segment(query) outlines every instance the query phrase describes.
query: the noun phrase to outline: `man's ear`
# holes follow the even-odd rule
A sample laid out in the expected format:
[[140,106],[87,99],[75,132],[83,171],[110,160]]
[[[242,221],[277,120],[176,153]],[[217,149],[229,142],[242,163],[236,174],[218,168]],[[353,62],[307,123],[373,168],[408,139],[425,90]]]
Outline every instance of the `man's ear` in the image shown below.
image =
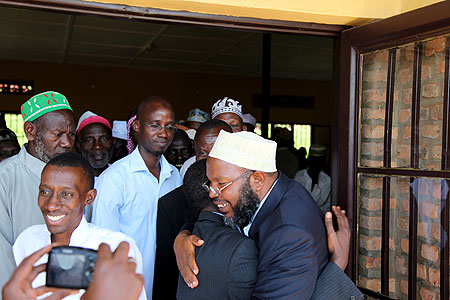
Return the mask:
[[28,140],[29,141],[33,141],[36,139],[37,129],[37,128],[32,122],[28,121],[24,123],[24,131],[26,136]]
[[[137,119],[135,119],[132,123],[131,125],[134,131],[138,133],[140,132],[140,121]],[[131,136],[131,133],[130,134]]]
[[97,194],[97,190],[96,189],[92,189],[87,192],[86,203],[85,201],[86,206],[91,205],[94,201]]
[[266,180],[267,180],[267,175],[263,172],[259,171],[255,171],[255,172],[251,174],[251,185],[254,191],[258,194],[262,189]]

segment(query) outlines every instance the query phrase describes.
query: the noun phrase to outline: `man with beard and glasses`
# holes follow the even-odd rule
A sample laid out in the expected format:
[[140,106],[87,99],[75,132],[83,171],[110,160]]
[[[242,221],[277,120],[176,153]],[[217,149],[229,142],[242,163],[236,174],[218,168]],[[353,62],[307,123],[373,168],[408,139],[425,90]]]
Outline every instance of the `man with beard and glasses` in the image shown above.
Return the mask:
[[[288,200],[284,196],[273,211],[276,215],[267,214],[267,207],[262,207],[260,213],[270,221],[268,225],[254,216],[258,211],[260,204],[257,184],[255,192],[252,187],[252,177],[261,171],[248,170],[249,165],[241,171],[239,176],[233,175],[226,178],[220,188],[211,184],[208,178],[218,178],[214,170],[214,159],[209,157],[207,178],[205,160],[196,163],[187,171],[183,186],[188,204],[202,210],[193,230],[193,234],[202,238],[203,246],[195,248],[195,254],[198,286],[190,289],[183,281],[181,274],[178,283],[177,300],[202,299],[311,299],[317,300],[328,299],[363,299],[363,295],[343,271],[347,264],[350,240],[350,230],[345,213],[338,207],[333,207],[340,229],[335,233],[330,212],[325,217],[328,246],[331,256],[330,260],[316,280],[308,278],[314,270],[313,251],[300,246],[305,243],[300,241],[300,245],[296,245],[298,236],[292,226],[299,226],[302,222],[291,219],[283,202]],[[258,234],[254,239],[261,251],[260,256],[245,237],[237,232],[252,221],[261,223],[262,229],[276,232],[268,234]],[[274,198],[280,191],[277,185],[283,182],[284,175],[280,175],[268,198],[264,197],[267,204],[272,208]],[[306,295],[287,290],[303,283],[307,286],[299,289],[313,289],[315,293]],[[210,156],[221,157],[236,163],[248,163],[228,157],[214,146]],[[308,265],[310,270],[300,270],[299,266],[313,259]],[[252,294],[256,282],[260,282],[264,277],[265,283],[263,287],[256,285],[255,293]],[[223,140],[219,137],[217,144],[225,151],[230,150],[224,147]],[[256,170],[266,168],[253,162],[251,168]],[[205,190],[215,199],[218,206],[213,206],[209,197]],[[273,253],[263,251],[269,246],[276,247]],[[271,262],[267,262],[267,255],[276,255]],[[236,200],[232,201],[230,196],[234,192]],[[234,184],[236,190],[227,192]],[[279,287],[273,286],[272,279]],[[276,220],[283,217],[283,222]],[[323,223],[316,224],[323,228]],[[242,181],[240,188],[236,187]],[[189,255],[189,250],[183,254]],[[260,151],[260,147],[253,145]],[[230,228],[237,228],[236,232]],[[267,243],[276,243],[268,246]],[[322,236],[315,239],[321,240]],[[308,273],[302,275],[302,271]],[[257,289],[268,289],[262,291]]]
[[73,112],[66,97],[58,92],[50,91],[33,96],[20,107],[24,120],[24,131],[29,143],[24,144],[18,154],[7,159],[0,164],[0,271],[0,286],[4,285],[13,271],[15,265],[12,253],[12,246],[20,233],[30,226],[44,223],[44,219],[36,202],[42,170],[47,162],[58,154],[70,151],[75,140],[75,125]]
[[[327,248],[325,226],[322,220],[320,209],[305,189],[282,173],[277,171],[275,161],[276,143],[265,139],[253,133],[246,132],[230,133],[221,131],[207,159],[207,176],[210,181],[204,184],[217,207],[224,216],[227,224],[240,230],[255,241],[259,251],[259,255],[256,284],[251,299],[311,299],[318,278],[324,269],[330,265],[345,275],[338,267],[345,268],[346,263],[341,265],[329,264],[329,253]],[[174,247],[180,272],[189,287],[193,289],[202,284],[195,275],[202,271],[197,266],[194,259],[194,245],[199,246],[204,242],[196,242],[187,230],[180,233],[175,242]]]
[[[257,277],[258,250],[253,240],[224,225],[224,218],[202,185],[209,180],[206,176],[206,159],[201,159],[193,164],[187,171],[183,181],[183,189],[189,206],[199,213],[198,219],[194,226],[193,234],[200,236],[206,242],[203,246],[195,249],[196,260],[201,271],[198,275],[198,279],[201,283],[197,288],[191,289],[184,283],[183,278],[179,276],[177,292],[177,300],[184,300],[208,299],[225,300],[250,299]],[[246,218],[241,215],[234,220],[238,221],[241,217]],[[231,222],[234,228],[236,223]]]
[[154,96],[145,99],[139,103],[136,119],[132,123],[133,130],[137,133],[138,147],[129,155],[116,162],[101,174],[96,183],[98,194],[93,208],[92,223],[116,231],[123,232],[134,239],[143,256],[145,287],[148,298],[152,299],[155,263],[157,227],[158,199],[182,184],[181,176],[176,168],[168,163],[163,154],[172,141],[176,130],[174,113],[172,105],[161,97]]

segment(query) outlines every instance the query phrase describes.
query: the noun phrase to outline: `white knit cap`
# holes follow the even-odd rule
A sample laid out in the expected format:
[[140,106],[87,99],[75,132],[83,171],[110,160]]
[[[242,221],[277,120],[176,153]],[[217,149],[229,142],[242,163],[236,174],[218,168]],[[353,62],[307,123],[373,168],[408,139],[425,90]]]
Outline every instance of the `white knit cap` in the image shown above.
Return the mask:
[[213,147],[208,156],[219,159],[231,164],[251,170],[266,172],[276,172],[276,152],[277,146],[276,142],[262,138],[262,137],[254,133],[245,131],[233,133],[231,133],[221,130]]
[[247,123],[253,125],[251,126],[256,127],[256,118],[255,118],[250,114],[244,114],[243,117],[243,123]]
[[238,115],[239,117],[243,118],[242,111],[242,105],[239,104],[239,101],[226,97],[225,97],[215,102],[212,108],[212,117],[213,119],[220,114],[227,113],[233,113]]
[[115,120],[113,121],[112,136],[115,138],[119,138],[125,140],[127,140],[127,122],[125,121],[121,121]]
[[194,129],[189,129],[185,131],[191,140],[194,140],[196,134],[196,130]]

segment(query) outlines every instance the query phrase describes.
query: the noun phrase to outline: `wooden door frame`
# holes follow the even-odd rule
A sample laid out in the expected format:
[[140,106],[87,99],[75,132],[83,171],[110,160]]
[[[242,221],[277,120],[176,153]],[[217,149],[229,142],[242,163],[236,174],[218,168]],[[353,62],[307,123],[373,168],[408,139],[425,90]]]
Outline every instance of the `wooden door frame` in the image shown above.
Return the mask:
[[353,280],[356,280],[356,271],[357,211],[356,202],[357,196],[356,175],[358,142],[358,118],[360,74],[360,54],[379,49],[384,49],[397,46],[450,32],[450,2],[445,1],[413,11],[356,28],[347,30],[342,33],[340,44],[339,97],[336,103],[333,119],[333,128],[336,128],[334,136],[339,136],[339,142],[334,142],[337,158],[332,173],[332,183],[333,199],[337,199],[339,205],[346,208],[352,228],[352,239],[351,250],[347,272]]

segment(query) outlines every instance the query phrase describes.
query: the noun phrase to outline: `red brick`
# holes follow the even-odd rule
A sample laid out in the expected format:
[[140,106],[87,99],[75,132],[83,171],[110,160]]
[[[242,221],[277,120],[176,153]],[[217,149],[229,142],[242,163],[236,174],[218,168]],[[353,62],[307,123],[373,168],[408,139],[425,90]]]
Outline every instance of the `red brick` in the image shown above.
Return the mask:
[[409,121],[410,119],[411,114],[411,110],[409,109],[403,109],[399,111],[398,121],[401,122]]
[[361,208],[363,208],[369,211],[380,211],[382,208],[382,204],[381,199],[373,198],[363,198],[365,199],[361,199]]
[[383,70],[375,70],[374,75],[374,81],[376,82],[383,81],[381,82],[386,82],[387,80],[387,69]]
[[379,237],[374,237],[360,236],[363,248],[370,251],[373,250],[381,250],[381,238]]
[[367,288],[367,289],[375,291],[380,292],[381,288],[381,283],[380,279],[376,279],[360,278],[359,284],[363,287]]
[[397,223],[398,229],[403,230],[408,230],[409,222],[410,221],[406,218],[402,217],[398,217],[397,219]]
[[438,97],[440,93],[440,89],[438,85],[434,83],[432,83],[423,86],[422,95],[422,97],[427,98],[433,98]]
[[363,91],[363,101],[364,103],[371,102],[385,102],[386,100],[386,91],[384,90],[383,89],[380,93],[380,90],[372,89],[368,90]]
[[367,109],[362,109],[362,113],[363,119],[385,119],[385,109],[377,108],[365,108]]
[[422,287],[419,292],[421,300],[436,300],[436,294],[432,291],[429,290]]
[[408,282],[409,281],[401,279],[403,280],[400,281],[400,289],[401,293],[406,294],[404,295],[408,295]]
[[412,73],[412,69],[408,68],[409,69],[404,69],[399,72],[398,79],[398,84],[403,85],[411,80]]
[[431,40],[426,42],[424,46],[425,50],[425,56],[430,56],[435,53],[440,52],[442,52],[445,47],[445,38],[436,38],[438,39]]
[[395,210],[397,205],[397,199],[395,198],[390,198],[390,209],[391,209]]
[[384,137],[384,126],[380,125],[377,125],[373,126],[364,126],[362,132],[363,137],[365,138],[376,139],[380,139]]
[[397,158],[402,159],[409,159],[410,157],[410,146],[403,145],[399,145],[398,147],[397,145]]
[[443,112],[442,114],[443,104],[439,103],[440,104],[436,104],[432,106],[431,107],[429,117],[432,120],[442,120]]
[[372,230],[381,230],[382,228],[382,217],[374,216],[367,216],[361,215],[360,218],[360,222],[361,226],[367,229]]
[[442,145],[438,144],[440,145],[436,145],[432,146],[432,158],[439,159],[441,158],[442,154]]
[[420,222],[419,220],[417,229],[418,231],[418,235],[423,237],[427,237],[428,235],[428,224],[424,222]]
[[421,127],[421,134],[423,137],[430,138],[438,138],[440,130],[439,129],[439,125],[434,125],[428,124]]
[[393,127],[392,132],[392,139],[396,140],[398,137],[398,127]]
[[422,81],[424,79],[429,79],[431,76],[431,67],[428,65],[422,65],[421,76]]
[[409,126],[405,126],[403,132],[403,139],[407,140],[411,138],[411,127]]
[[441,231],[440,232],[441,226],[442,225],[438,225],[432,224],[431,230],[431,234],[434,239],[440,241]]
[[440,60],[440,61],[436,63],[436,74],[444,73],[445,71],[445,62],[444,60]]
[[440,286],[440,270],[438,269],[433,268],[429,268],[428,270],[429,278],[430,283],[435,286],[438,287]]
[[414,45],[411,45],[407,47],[406,46],[405,51],[406,57],[407,61],[408,61],[412,62],[414,59]]
[[370,257],[362,255],[360,257],[361,264],[362,264],[364,268],[369,269],[377,269],[377,270],[381,269],[381,257]]
[[401,239],[401,248],[403,252],[408,253],[409,253],[409,239]]
[[391,291],[395,291],[396,289],[396,278],[390,278],[389,281],[389,290]]
[[404,89],[402,95],[402,102],[405,104],[410,104],[412,101],[412,92],[411,88],[406,88],[408,89]]
[[407,212],[409,212],[409,206],[410,204],[409,200],[402,200],[401,203],[401,207],[402,211]]
[[395,261],[395,268],[396,272],[405,275],[407,275],[408,271],[407,264],[405,260],[406,259],[400,258],[402,257],[397,257]]
[[368,190],[373,190],[380,189],[382,186],[382,177],[367,177],[362,180],[362,187]]
[[[376,52],[375,56],[375,60],[379,62],[386,61],[387,63],[388,59],[389,55],[389,50],[384,50]],[[387,64],[386,63],[386,66],[387,68]]]
[[440,208],[438,204],[426,202],[423,202],[421,206],[422,212],[422,214],[429,217],[434,219],[438,217],[439,215],[439,210]]
[[389,249],[391,250],[395,250],[396,246],[395,248],[395,242],[393,238],[389,238]]
[[417,267],[417,277],[422,279],[426,280],[427,276],[427,274],[426,269],[424,265],[418,264]]
[[437,261],[439,256],[438,253],[438,248],[434,246],[423,244],[421,248],[421,256],[426,259],[431,261],[435,262]]

